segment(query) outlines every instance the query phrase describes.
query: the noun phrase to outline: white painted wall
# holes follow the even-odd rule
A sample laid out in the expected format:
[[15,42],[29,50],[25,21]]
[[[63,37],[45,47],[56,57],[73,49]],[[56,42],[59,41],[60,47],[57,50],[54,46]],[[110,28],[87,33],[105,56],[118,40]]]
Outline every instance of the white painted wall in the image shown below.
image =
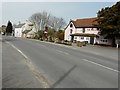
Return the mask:
[[[70,41],[71,39],[71,38],[70,34],[72,34],[76,32],[76,29],[73,23],[71,23],[73,22],[69,23],[68,27],[65,29],[64,40]],[[72,33],[70,33],[70,32],[71,28],[73,30]],[[73,24],[73,27],[70,27],[70,24]]]
[[76,33],[82,33],[83,29],[81,28],[76,28]]
[[22,28],[15,28],[15,34],[14,32],[15,37],[22,37]]
[[99,30],[98,32],[97,28],[85,28],[85,33],[90,34],[98,34]]

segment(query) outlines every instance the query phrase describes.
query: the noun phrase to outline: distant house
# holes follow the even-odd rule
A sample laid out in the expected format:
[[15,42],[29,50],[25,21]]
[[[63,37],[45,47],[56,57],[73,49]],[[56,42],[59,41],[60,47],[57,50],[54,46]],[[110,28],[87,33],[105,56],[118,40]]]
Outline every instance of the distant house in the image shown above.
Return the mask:
[[3,35],[5,35],[6,30],[6,26],[4,25],[3,24],[0,28],[0,33]]
[[23,25],[22,30],[22,37],[27,38],[31,38],[35,36],[35,34],[37,31],[35,28],[34,24],[32,22],[28,21],[25,21],[27,22]]
[[106,39],[102,36],[99,35],[100,29],[99,31],[98,27],[94,26],[97,24],[96,18],[87,18],[83,19],[71,20],[70,21],[66,28],[65,29],[64,40],[75,42],[78,41],[82,42],[85,41],[90,44],[105,44],[110,45],[113,43],[111,43],[112,41],[108,39]]
[[22,37],[22,30],[24,23],[23,24],[19,23],[18,25],[13,25],[14,29],[14,36],[17,37]]

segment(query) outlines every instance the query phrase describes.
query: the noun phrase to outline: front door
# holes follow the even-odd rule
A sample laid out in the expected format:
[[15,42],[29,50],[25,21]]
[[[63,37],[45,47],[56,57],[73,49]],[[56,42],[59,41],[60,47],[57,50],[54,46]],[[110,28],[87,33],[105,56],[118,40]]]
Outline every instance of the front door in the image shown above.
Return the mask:
[[94,37],[90,37],[90,44],[94,44]]

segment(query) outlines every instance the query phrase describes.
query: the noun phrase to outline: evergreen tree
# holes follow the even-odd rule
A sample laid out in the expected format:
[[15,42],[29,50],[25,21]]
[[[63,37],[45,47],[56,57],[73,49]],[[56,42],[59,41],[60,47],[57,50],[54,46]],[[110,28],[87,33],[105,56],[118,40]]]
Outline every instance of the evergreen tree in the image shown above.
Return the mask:
[[99,34],[106,36],[106,38],[109,38],[113,40],[113,46],[115,46],[115,39],[116,39],[120,38],[120,1],[118,2],[114,5],[111,7],[102,8],[99,12],[98,10],[98,16],[97,14],[98,19],[97,20],[99,29],[100,27],[100,31],[101,33]]
[[9,20],[6,28],[6,33],[8,34],[12,34],[12,31],[13,27],[11,22]]

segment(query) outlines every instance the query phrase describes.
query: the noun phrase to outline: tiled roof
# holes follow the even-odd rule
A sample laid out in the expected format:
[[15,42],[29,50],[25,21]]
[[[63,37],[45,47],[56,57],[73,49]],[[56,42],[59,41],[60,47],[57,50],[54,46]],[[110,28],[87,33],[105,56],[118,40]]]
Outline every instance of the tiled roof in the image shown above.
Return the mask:
[[14,25],[15,28],[20,28],[26,23],[21,23],[23,24]]
[[96,27],[93,25],[97,25],[97,21],[95,20],[98,18],[87,18],[83,19],[77,19],[76,21],[72,20],[70,21],[74,23],[72,24],[74,24],[76,28],[81,27]]

